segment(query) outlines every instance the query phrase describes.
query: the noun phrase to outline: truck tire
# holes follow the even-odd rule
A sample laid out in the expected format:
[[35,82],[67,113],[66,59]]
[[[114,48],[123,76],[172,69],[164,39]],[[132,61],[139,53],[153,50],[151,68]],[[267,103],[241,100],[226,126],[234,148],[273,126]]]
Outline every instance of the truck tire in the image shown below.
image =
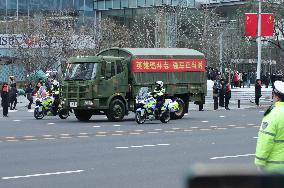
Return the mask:
[[92,115],[93,114],[86,110],[74,110],[75,117],[80,121],[89,121],[90,117],[91,118]]
[[116,100],[111,101],[108,111],[107,111],[106,115],[108,119],[108,120],[118,122],[116,121],[120,121],[124,118],[125,114],[125,106],[123,102],[119,99],[114,99]]
[[177,98],[176,101],[178,102],[179,106],[179,111],[175,112],[172,112],[171,115],[171,119],[180,119],[184,116],[186,108],[185,110],[185,106],[186,106],[184,102],[181,98]]

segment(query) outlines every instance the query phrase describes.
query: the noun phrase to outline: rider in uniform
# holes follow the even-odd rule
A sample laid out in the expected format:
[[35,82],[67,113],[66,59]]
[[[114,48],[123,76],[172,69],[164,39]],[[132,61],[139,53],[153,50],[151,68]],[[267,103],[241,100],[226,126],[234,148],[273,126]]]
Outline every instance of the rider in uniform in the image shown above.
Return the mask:
[[162,106],[164,102],[165,98],[165,92],[166,92],[164,87],[163,86],[163,81],[156,81],[155,83],[155,87],[154,91],[151,92],[151,94],[156,100],[156,108],[158,109],[159,113],[160,114]]
[[55,75],[51,81],[51,90],[53,98],[54,98],[53,107],[54,112],[57,112],[58,109],[60,104],[60,86],[58,80],[57,82]]

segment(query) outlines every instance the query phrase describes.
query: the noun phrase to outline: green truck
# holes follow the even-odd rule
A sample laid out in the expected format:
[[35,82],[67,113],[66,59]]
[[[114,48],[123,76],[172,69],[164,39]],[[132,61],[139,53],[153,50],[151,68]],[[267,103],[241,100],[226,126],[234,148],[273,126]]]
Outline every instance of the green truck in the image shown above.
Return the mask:
[[110,121],[121,121],[130,111],[135,112],[135,98],[138,92],[141,87],[147,87],[154,89],[156,81],[163,81],[169,98],[174,98],[179,102],[180,111],[171,114],[172,118],[181,119],[188,110],[189,101],[194,101],[201,109],[205,101],[205,97],[207,89],[207,81],[205,73],[205,59],[204,54],[192,49],[182,48],[111,48],[102,51],[94,56],[83,56],[71,57],[68,61],[66,75],[62,85],[62,96],[64,99],[66,108],[74,111],[76,118],[81,121],[88,121],[92,115],[96,115],[105,114]]

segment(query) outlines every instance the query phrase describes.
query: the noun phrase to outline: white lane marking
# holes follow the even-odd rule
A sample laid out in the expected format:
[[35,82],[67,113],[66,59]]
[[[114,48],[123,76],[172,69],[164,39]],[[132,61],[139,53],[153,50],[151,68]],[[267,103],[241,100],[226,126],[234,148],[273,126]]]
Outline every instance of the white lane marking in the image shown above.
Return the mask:
[[249,124],[246,125],[256,125],[251,123]]
[[161,131],[163,129],[153,129],[156,131]]
[[79,138],[88,138],[90,136],[76,136]]
[[252,137],[256,139],[259,137]]
[[144,147],[153,147],[157,145],[155,145],[144,145]]
[[199,129],[203,131],[208,131],[212,129]]
[[140,133],[132,132],[130,133],[128,134],[130,135],[140,135]]
[[15,122],[19,122],[23,120],[21,120],[12,120]]
[[179,130],[181,128],[170,128],[173,130]]
[[15,139],[15,137],[4,137],[7,139]]
[[215,129],[222,130],[226,130],[228,128],[217,128]]
[[46,123],[49,125],[54,125],[56,123]]
[[186,130],[185,128],[184,132],[189,132],[193,130]]
[[115,127],[120,127],[122,125],[112,125]]
[[250,156],[255,156],[255,154],[243,154],[241,155],[227,156],[215,157],[209,158],[214,160],[216,159],[220,159],[231,158],[243,157]]
[[233,127],[237,126],[235,125],[229,125],[227,126]]
[[23,139],[26,141],[34,141],[39,139]]
[[51,173],[35,174],[27,175],[19,176],[3,177],[0,178],[3,180],[13,179],[24,178],[36,177],[43,176],[57,175],[64,174],[79,173],[83,172],[85,170],[74,170],[76,171],[71,171],[57,172]]
[[92,126],[95,128],[100,128],[102,126]]
[[174,133],[176,131],[163,131],[166,133]]
[[260,113],[264,113],[264,111],[259,111]]
[[19,140],[17,140],[5,140],[8,142],[15,142]]
[[224,118],[226,116],[219,116],[220,118]]
[[105,135],[96,135],[94,136],[100,137],[107,136]]
[[152,134],[156,134],[160,132],[154,132],[152,131],[147,133]]
[[120,134],[116,133],[111,135],[115,136],[122,136],[124,134]]
[[42,139],[49,140],[53,140],[57,138],[44,138]]
[[36,136],[24,136],[24,138],[34,138]]
[[200,121],[204,123],[210,122],[208,121]]
[[157,144],[157,146],[169,146],[171,144]]
[[[108,132],[96,132],[99,134],[106,134]],[[81,134],[81,133],[80,132],[80,134]]]
[[126,149],[130,147],[116,147],[114,148],[121,149]]
[[69,136],[71,134],[59,134],[62,136]]
[[139,132],[143,132],[145,130],[135,130],[133,131]]
[[210,126],[210,127],[214,128],[218,126]]
[[78,133],[81,135],[88,135],[88,133]]
[[246,128],[244,127],[233,127],[236,128],[240,128],[238,129],[242,128]]
[[52,137],[54,135],[43,135],[43,137]]
[[58,138],[65,139],[69,139],[73,137],[64,136],[66,137],[60,137]]
[[141,148],[145,146],[140,146],[134,145],[129,147],[134,148]]
[[190,127],[194,129],[200,128],[198,127]]
[[254,126],[252,127],[258,128],[261,126]]

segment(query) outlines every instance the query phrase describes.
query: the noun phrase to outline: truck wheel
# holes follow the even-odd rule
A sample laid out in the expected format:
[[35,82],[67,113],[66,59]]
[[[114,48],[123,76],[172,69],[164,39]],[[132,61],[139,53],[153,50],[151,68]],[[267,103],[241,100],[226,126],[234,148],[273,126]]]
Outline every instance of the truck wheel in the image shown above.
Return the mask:
[[89,111],[85,110],[74,110],[75,117],[80,121],[89,121],[89,119],[90,119],[92,115]]
[[176,112],[172,112],[171,115],[171,119],[180,119],[184,116],[185,112],[185,106],[186,106],[184,102],[181,98],[177,98],[176,101],[177,103],[178,101],[179,106],[179,110]]
[[106,115],[108,119],[108,120],[113,121],[120,121],[124,118],[125,114],[125,106],[123,102],[119,99],[114,99],[116,100],[111,101],[109,108],[109,109],[106,114]]

